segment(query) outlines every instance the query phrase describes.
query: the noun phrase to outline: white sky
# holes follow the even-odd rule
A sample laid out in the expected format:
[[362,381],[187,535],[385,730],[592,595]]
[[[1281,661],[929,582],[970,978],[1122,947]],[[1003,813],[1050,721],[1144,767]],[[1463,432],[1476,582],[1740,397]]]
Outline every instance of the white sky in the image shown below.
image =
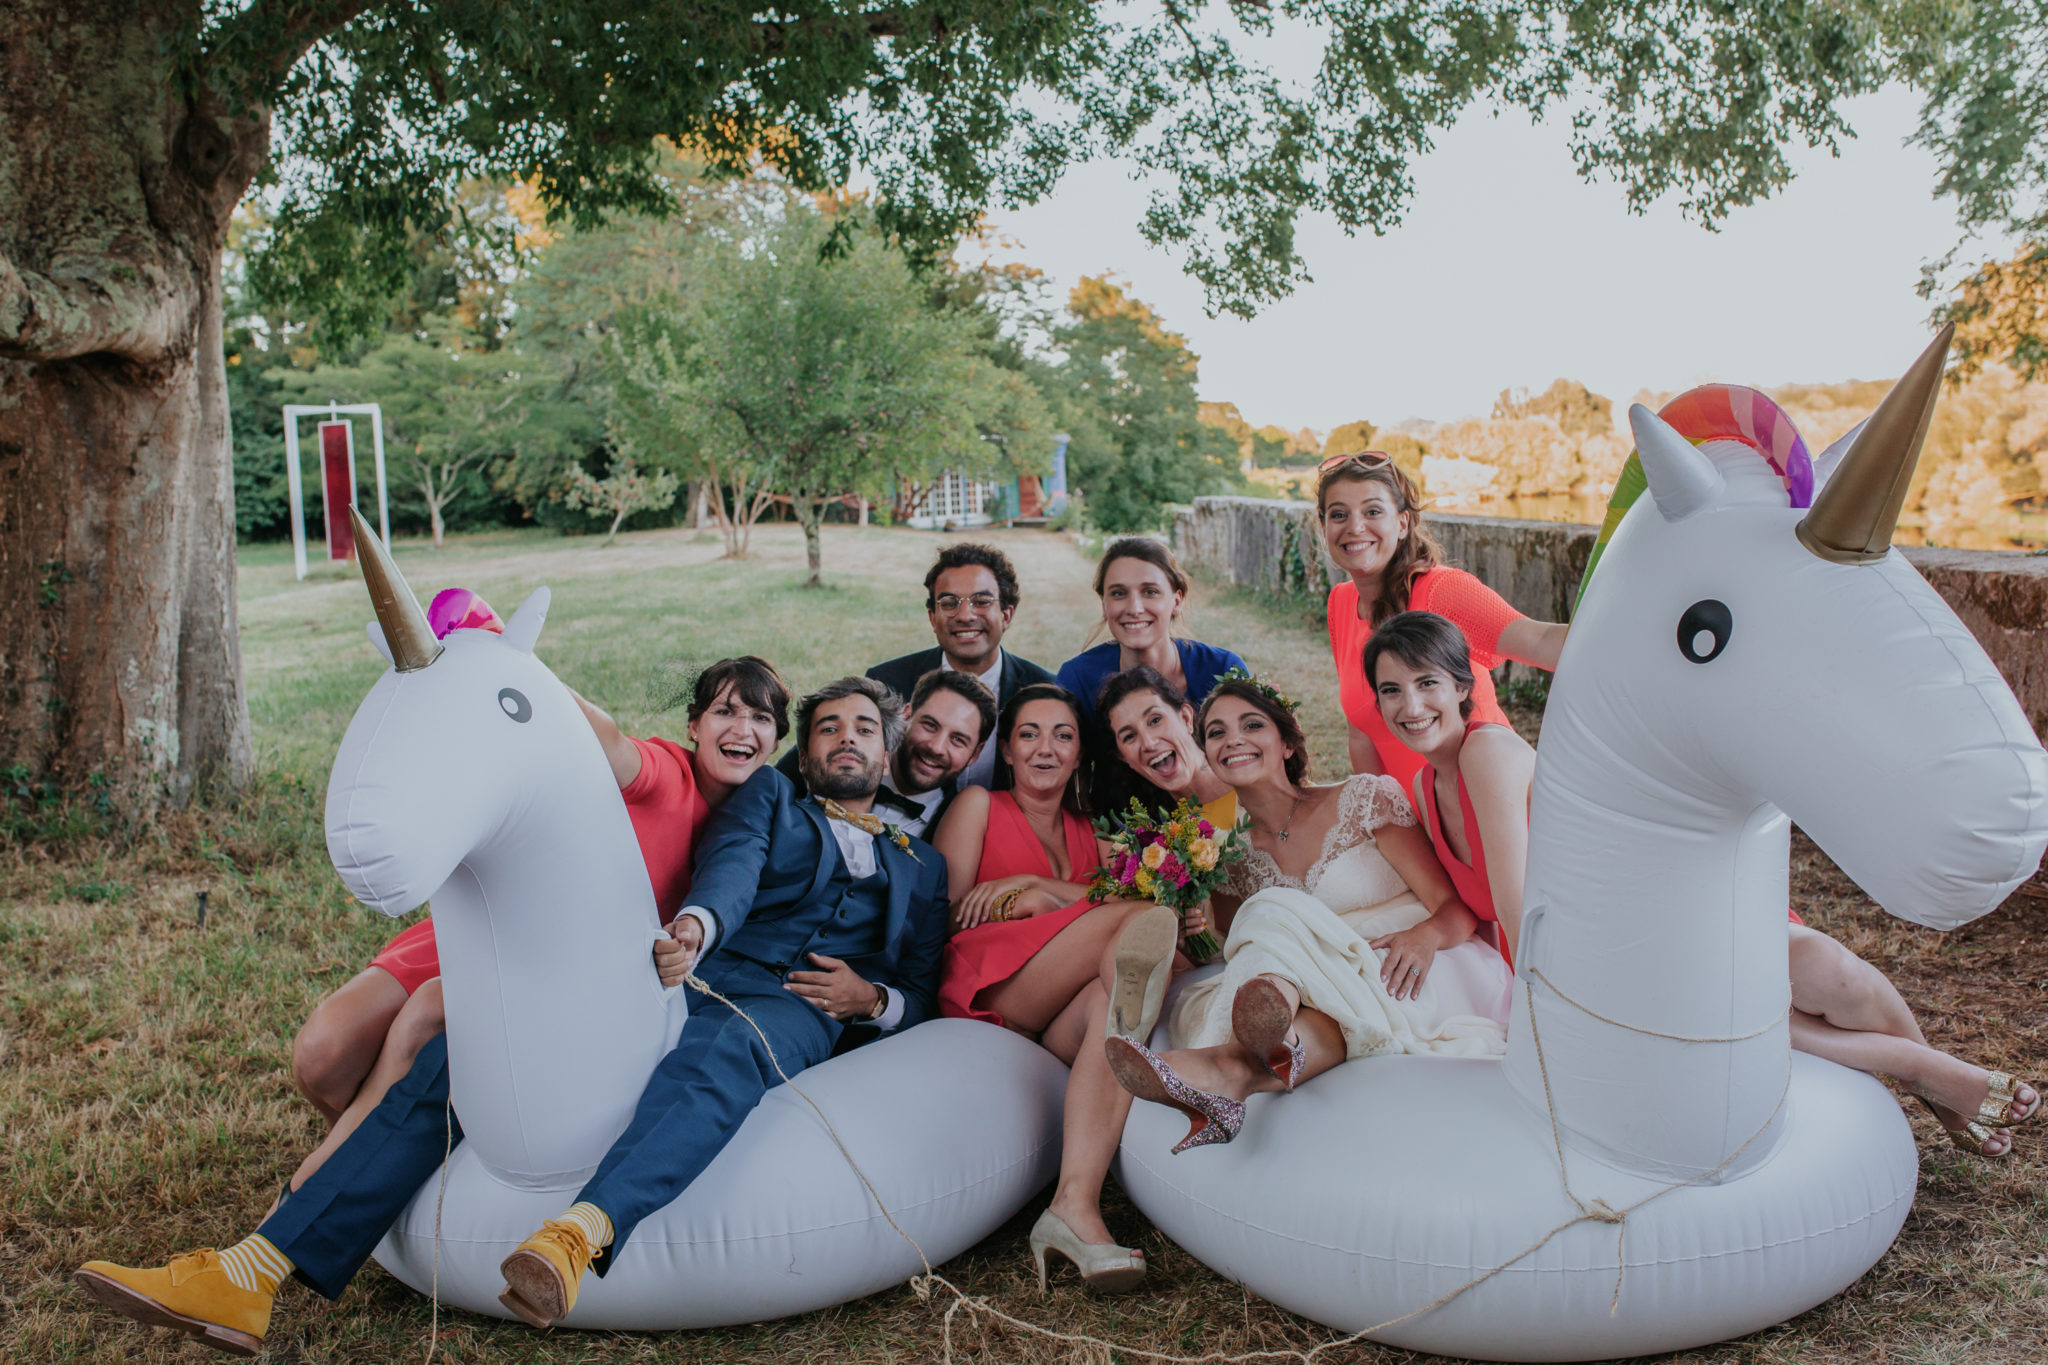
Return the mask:
[[1201,397],[1235,402],[1252,423],[1327,429],[1363,417],[1384,427],[1414,416],[1440,420],[1485,413],[1503,387],[1541,388],[1566,375],[1613,399],[1711,381],[1768,384],[1896,376],[1926,343],[1929,304],[1915,294],[1921,266],[1957,240],[1951,207],[1933,198],[1933,158],[1903,142],[1915,127],[1916,96],[1898,87],[1850,103],[1846,114],[1859,135],[1834,160],[1822,151],[1795,154],[1796,179],[1773,199],[1736,212],[1713,234],[1686,220],[1673,200],[1631,217],[1619,187],[1577,178],[1560,128],[1530,125],[1524,116],[1468,113],[1416,167],[1416,191],[1406,223],[1383,238],[1348,238],[1327,219],[1304,224],[1299,247],[1315,280],[1250,321],[1205,317],[1201,287],[1137,233],[1146,191],[1118,164],[1093,165],[1070,173],[1047,202],[994,217],[994,226],[1019,243],[1015,255],[1050,274],[1061,298],[1078,278],[1112,269],[1199,353]]

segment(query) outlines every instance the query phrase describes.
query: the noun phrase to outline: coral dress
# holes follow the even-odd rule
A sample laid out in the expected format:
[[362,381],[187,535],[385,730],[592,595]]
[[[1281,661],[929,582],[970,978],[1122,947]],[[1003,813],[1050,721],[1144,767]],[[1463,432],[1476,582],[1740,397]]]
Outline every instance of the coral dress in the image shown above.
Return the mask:
[[[1501,631],[1523,616],[1470,573],[1442,566],[1424,571],[1412,581],[1409,604],[1411,610],[1436,612],[1455,623],[1468,639],[1474,678],[1472,720],[1506,724],[1489,671],[1504,661],[1498,650]],[[1394,736],[1381,715],[1375,694],[1363,672],[1363,652],[1373,633],[1373,623],[1359,618],[1357,586],[1347,581],[1332,588],[1327,605],[1328,630],[1340,687],[1340,704],[1349,724],[1372,740],[1383,770],[1407,793],[1425,760]]]
[[[977,994],[1012,977],[1059,932],[1095,906],[1085,898],[1058,910],[1022,919],[981,924],[954,934],[947,943],[938,998],[942,1016],[978,1019],[1001,1025],[1006,1022],[1000,1015],[977,1004]],[[1055,876],[1054,870],[1027,817],[1009,791],[991,792],[988,824],[975,884],[1021,875]],[[1083,882],[1100,862],[1095,837],[1086,819],[1063,809],[1062,820],[1070,872],[1064,880]]]
[[[1422,777],[1422,818],[1437,856],[1449,876],[1460,899],[1487,926],[1483,931],[1512,965],[1511,955],[1493,901],[1478,822],[1461,769],[1456,776],[1457,794],[1472,858],[1470,864],[1461,862],[1451,848],[1444,831],[1437,784],[1430,773]],[[1500,723],[1473,719],[1466,726],[1467,737],[1485,725]]]

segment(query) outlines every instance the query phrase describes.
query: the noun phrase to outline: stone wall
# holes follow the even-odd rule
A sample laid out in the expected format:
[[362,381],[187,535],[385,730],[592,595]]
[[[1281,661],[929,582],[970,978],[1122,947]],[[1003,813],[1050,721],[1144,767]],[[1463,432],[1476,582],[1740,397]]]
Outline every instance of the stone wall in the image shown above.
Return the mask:
[[[1908,547],[1902,552],[1975,634],[2012,687],[2036,733],[2048,743],[2048,556]],[[1204,497],[1177,513],[1172,540],[1181,562],[1197,575],[1300,601],[1310,610],[1326,596],[1334,570],[1323,550],[1312,503],[1239,497]],[[1525,614],[1547,620],[1567,620],[1598,528],[1591,526],[1431,513],[1428,523],[1454,565],[1470,570]],[[2048,896],[2048,872],[2029,885],[2030,894]]]

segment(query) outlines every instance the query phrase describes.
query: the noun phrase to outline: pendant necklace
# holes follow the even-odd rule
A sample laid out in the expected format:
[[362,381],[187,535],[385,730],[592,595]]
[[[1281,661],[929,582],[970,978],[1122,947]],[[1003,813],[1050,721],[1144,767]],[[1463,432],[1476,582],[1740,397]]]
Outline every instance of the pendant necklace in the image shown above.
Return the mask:
[[1300,806],[1305,798],[1298,795],[1294,800],[1289,815],[1276,836],[1281,843],[1288,841],[1292,822],[1298,812]]

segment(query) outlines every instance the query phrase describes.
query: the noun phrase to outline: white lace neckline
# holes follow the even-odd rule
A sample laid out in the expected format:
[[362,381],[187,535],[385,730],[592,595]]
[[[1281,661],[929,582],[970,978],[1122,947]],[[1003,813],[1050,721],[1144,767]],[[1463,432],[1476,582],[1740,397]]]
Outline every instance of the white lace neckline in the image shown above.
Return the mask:
[[1373,841],[1372,829],[1386,823],[1413,824],[1414,816],[1392,780],[1374,774],[1356,774],[1341,785],[1337,815],[1325,835],[1318,855],[1300,879],[1285,872],[1271,853],[1253,844],[1240,868],[1248,893],[1273,887],[1284,887],[1312,894],[1331,863],[1359,844]]

